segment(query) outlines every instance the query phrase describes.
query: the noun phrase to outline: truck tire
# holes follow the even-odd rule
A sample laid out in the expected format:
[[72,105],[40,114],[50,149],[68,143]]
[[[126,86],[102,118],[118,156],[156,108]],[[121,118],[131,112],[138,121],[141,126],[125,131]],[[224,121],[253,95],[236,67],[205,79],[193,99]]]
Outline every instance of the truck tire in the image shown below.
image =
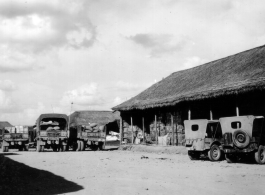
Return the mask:
[[265,164],[265,147],[261,145],[260,145],[257,152],[255,152],[255,161],[259,164]]
[[27,144],[28,145],[24,145],[24,151],[29,151],[29,145]]
[[221,160],[222,153],[218,145],[214,144],[213,144],[208,152],[208,156],[211,161],[217,161]]
[[198,152],[189,152],[188,150],[188,155],[191,161],[192,160],[198,160],[200,157],[200,153]]
[[77,147],[76,151],[80,151],[81,149],[81,141],[79,140],[77,140]]
[[41,146],[39,141],[37,139],[37,145],[36,150],[37,152],[41,152]]
[[102,142],[100,142],[98,148],[100,150],[104,150],[105,148],[104,147],[104,143]]
[[80,142],[80,151],[84,151],[85,149],[85,144],[83,140],[81,141]]
[[2,152],[6,152],[6,146],[3,146],[2,144],[1,150]]
[[250,137],[249,136],[245,131],[241,130],[236,130],[233,134],[233,136],[232,136],[234,144],[239,148],[244,148],[249,145],[250,141]]
[[61,145],[61,152],[65,152],[67,147],[66,145]]

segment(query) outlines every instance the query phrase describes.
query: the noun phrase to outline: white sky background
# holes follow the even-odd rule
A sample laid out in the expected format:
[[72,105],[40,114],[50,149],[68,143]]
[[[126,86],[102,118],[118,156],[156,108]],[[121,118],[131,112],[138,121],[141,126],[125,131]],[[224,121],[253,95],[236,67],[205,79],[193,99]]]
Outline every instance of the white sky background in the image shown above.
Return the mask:
[[79,110],[109,110],[113,107],[132,97],[173,72],[195,66],[265,44],[265,0],[162,0],[82,0],[25,0],[0,0],[0,121],[8,121],[12,124],[33,125],[39,114],[57,112],[69,114],[71,101],[73,101],[72,111]]

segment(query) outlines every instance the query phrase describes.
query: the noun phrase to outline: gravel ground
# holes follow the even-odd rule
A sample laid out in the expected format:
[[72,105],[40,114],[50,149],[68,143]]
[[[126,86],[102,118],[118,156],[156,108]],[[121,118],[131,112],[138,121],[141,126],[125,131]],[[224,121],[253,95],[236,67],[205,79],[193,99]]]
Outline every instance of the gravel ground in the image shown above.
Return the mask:
[[110,151],[54,152],[47,151],[43,153],[38,153],[34,151],[26,152],[18,152],[0,153],[0,194],[89,194],[109,194],[113,195],[118,194],[179,194],[183,195],[200,194],[223,194],[227,195],[234,194],[265,194],[263,189],[265,182],[265,165],[237,163],[233,164],[229,164],[225,161],[217,162],[211,162],[206,160],[190,161],[187,155],[181,154],[150,153],[137,151],[109,150]]

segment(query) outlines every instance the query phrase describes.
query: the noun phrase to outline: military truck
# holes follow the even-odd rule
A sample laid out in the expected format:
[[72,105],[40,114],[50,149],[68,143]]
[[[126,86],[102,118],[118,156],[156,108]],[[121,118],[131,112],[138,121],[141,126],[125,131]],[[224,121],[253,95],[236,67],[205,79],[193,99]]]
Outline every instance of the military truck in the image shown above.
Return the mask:
[[264,116],[258,116],[248,115],[246,116],[242,116],[228,117],[220,118],[220,122],[223,132],[224,143],[223,147],[226,159],[228,163],[232,163],[237,161],[245,157],[254,159],[259,164],[265,164],[265,135]]
[[28,126],[14,126],[12,127],[5,127],[2,131],[2,152],[8,152],[10,148],[11,149],[17,149],[20,151],[28,151],[29,136],[28,135]]
[[120,142],[116,132],[119,132],[119,113],[114,113],[110,111],[76,111],[70,115],[70,123],[69,140],[68,145],[75,151],[83,151],[87,148],[90,148],[92,150],[103,150],[107,146],[119,146]]
[[207,157],[212,161],[217,161],[221,160],[223,152],[222,149],[222,145],[223,141],[222,136],[222,130],[220,124],[218,120],[217,120],[198,119],[200,120],[185,120],[184,122],[185,130],[185,134],[186,138],[185,145],[188,151],[189,158],[192,160],[196,160],[200,158],[201,157]]
[[63,114],[53,113],[51,114],[41,114],[37,120],[36,123],[36,136],[35,140],[36,144],[37,152],[43,152],[45,148],[48,149],[53,149],[53,151],[66,151],[67,147],[68,135],[68,119],[67,115]]

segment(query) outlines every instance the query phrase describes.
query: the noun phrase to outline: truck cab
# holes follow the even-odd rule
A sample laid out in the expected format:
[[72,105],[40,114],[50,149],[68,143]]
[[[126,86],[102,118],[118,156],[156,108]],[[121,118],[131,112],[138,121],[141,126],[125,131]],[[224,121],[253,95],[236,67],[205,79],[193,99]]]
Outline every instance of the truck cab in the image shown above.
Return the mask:
[[217,161],[221,160],[222,154],[222,145],[223,141],[222,136],[222,130],[219,121],[217,120],[197,119],[199,120],[186,120],[184,121],[185,133],[186,140],[185,145],[188,151],[188,154],[191,160],[195,160],[200,158],[202,156],[206,156],[212,161]]
[[39,152],[43,152],[45,148],[49,149],[53,149],[53,151],[66,151],[67,147],[68,135],[68,119],[67,115],[63,114],[59,114],[53,113],[51,114],[41,114],[37,120],[36,123],[36,139],[37,151]]
[[2,152],[8,152],[10,148],[11,149],[17,149],[20,151],[28,151],[29,136],[28,135],[28,127],[26,126],[15,126],[11,127],[5,127],[2,131]]
[[260,116],[246,115],[247,116],[242,116],[228,117],[220,118],[220,123],[222,127],[224,135],[223,134],[224,140],[224,145],[223,147],[225,155],[226,160],[230,163],[235,162],[241,157],[245,156],[249,156],[253,157],[258,164],[265,164],[265,142],[264,117]]

